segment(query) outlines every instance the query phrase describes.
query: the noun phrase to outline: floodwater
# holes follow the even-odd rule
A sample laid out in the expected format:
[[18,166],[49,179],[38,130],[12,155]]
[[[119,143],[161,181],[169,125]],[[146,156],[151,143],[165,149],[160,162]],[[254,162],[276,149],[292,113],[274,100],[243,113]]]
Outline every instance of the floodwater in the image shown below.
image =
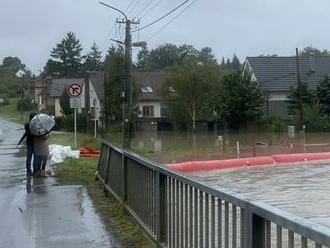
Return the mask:
[[[214,170],[207,172],[197,172],[189,174],[213,185],[222,186],[252,198],[323,225],[330,227],[330,161],[319,161],[306,164],[281,165],[276,167],[268,166],[221,170]],[[137,147],[142,150],[152,151],[143,155],[162,163],[183,162],[181,161],[237,158],[236,141],[240,142],[240,157],[295,153],[330,151],[330,133],[306,133],[306,135],[296,134],[295,138],[290,138],[286,132],[281,134],[256,132],[244,133],[227,132],[219,133],[186,133],[157,132],[153,133],[137,133],[132,143],[132,147]],[[120,136],[111,140],[120,143]],[[223,142],[218,142],[218,136],[222,136]]]
[[330,211],[329,207],[330,197],[330,161],[324,161],[322,162],[316,162],[305,164],[279,165],[274,167],[272,166],[264,166],[234,169],[220,170],[214,170],[206,172],[196,172],[189,174],[211,185],[221,186],[242,194],[254,200],[260,201],[325,226],[330,227]]
[[[239,132],[225,131],[216,133],[200,132],[193,133],[185,132],[137,132],[132,141],[132,148],[138,148],[137,152],[141,151],[146,156],[156,161],[163,163],[167,163],[180,162],[194,160],[208,160],[230,158],[235,158],[238,156],[237,151],[237,140],[239,143],[239,157],[245,157],[278,154],[282,154],[306,152],[313,152],[330,151],[330,133],[307,133],[306,135],[296,134],[294,138],[290,138],[287,133],[246,132]],[[117,134],[106,134],[104,138],[119,146],[122,144],[122,136]]]

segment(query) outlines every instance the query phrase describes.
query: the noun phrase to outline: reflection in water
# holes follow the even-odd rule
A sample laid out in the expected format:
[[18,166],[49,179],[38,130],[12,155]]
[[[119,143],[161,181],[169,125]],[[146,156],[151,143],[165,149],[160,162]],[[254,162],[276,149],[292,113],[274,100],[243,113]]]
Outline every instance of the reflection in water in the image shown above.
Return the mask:
[[27,176],[26,181],[26,191],[28,194],[31,193],[31,183],[32,177],[31,176]]
[[46,178],[38,177],[27,176],[26,181],[26,191],[29,195],[31,193],[42,194],[46,194],[47,192]]
[[320,224],[330,227],[330,212],[329,208],[330,196],[330,167],[329,162],[325,163],[316,162],[312,163],[297,165],[281,165],[274,167],[270,166],[245,168],[226,170],[214,170],[206,172],[197,172],[190,174],[199,178],[213,185],[217,185],[227,188],[245,195],[252,199],[264,202],[299,216],[303,217]]
[[[233,158],[237,157],[236,141],[240,142],[240,157],[259,156],[283,153],[313,152],[330,151],[330,133],[309,133],[305,136],[297,133],[294,138],[290,138],[287,133],[246,132],[242,133],[238,132],[225,131],[220,133],[214,132],[210,133],[206,132],[198,132],[194,133],[184,132],[137,132],[132,142],[132,146],[147,151],[147,156],[157,161],[162,163],[179,162],[193,160],[203,160],[216,159]],[[118,134],[106,134],[104,138],[119,146],[122,144],[122,136]]]

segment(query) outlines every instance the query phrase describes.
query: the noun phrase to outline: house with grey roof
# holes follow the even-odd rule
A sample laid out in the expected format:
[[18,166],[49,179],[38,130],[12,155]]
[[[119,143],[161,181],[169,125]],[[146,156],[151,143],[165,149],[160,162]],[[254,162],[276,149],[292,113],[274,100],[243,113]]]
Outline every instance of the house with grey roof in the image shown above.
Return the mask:
[[160,93],[162,86],[166,81],[166,77],[167,77],[165,72],[134,72],[134,80],[137,88],[138,94],[138,106],[139,112],[138,117],[138,129],[143,130],[165,130],[170,129],[171,123],[166,119],[167,105],[162,101]]
[[82,92],[80,96],[82,109],[86,109],[89,113],[90,111],[96,119],[99,119],[104,101],[105,96],[104,91],[104,72],[90,72],[85,78],[81,77],[77,78],[55,78],[49,77],[37,79],[34,84],[35,94],[35,101],[38,105],[38,110],[41,111],[45,109],[51,112],[57,117],[63,115],[61,106],[60,101],[66,91],[68,86],[72,84],[77,84],[82,88]]
[[[268,95],[266,104],[265,105],[265,112],[267,116],[277,116],[285,118],[289,117],[287,113],[287,96],[291,86],[296,87],[297,85],[297,68],[296,57],[247,57],[244,66],[244,72],[251,73],[252,80],[258,81],[263,89]],[[307,83],[310,89],[315,91],[320,81],[325,75],[330,74],[330,56],[326,56],[320,57],[315,56],[311,57],[299,57],[299,68],[301,81]]]
[[160,118],[165,116],[165,110],[166,106],[162,104],[161,100],[160,91],[162,85],[166,79],[166,74],[163,72],[134,72],[134,78],[136,85],[138,89],[138,96],[139,118]]

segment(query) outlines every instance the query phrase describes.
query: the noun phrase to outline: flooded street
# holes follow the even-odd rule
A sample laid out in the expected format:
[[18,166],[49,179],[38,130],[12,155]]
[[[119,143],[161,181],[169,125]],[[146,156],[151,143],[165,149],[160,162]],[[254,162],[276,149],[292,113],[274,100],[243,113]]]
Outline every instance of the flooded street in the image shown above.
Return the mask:
[[[198,132],[194,133],[186,132],[137,132],[132,141],[132,147],[137,148],[137,153],[141,152],[146,156],[156,161],[163,163],[183,162],[193,160],[210,160],[230,158],[237,158],[237,141],[239,142],[240,150],[240,157],[246,157],[293,153],[314,152],[330,151],[330,133],[308,133],[305,135],[296,134],[294,138],[289,138],[287,132],[280,133],[260,132],[248,132],[220,131],[218,132]],[[122,146],[122,134],[106,134],[102,137],[118,146]]]
[[330,211],[329,207],[330,199],[330,161],[325,162],[317,162],[299,165],[279,165],[275,167],[269,166],[256,167],[225,170],[215,170],[207,172],[196,172],[189,174],[212,185],[216,185],[231,189],[255,200],[264,202],[268,204],[317,223],[330,227]]
[[100,217],[96,213],[86,188],[82,186],[62,186],[57,184],[56,179],[52,177],[44,178],[35,178],[26,176],[25,165],[25,157],[18,154],[19,150],[15,148],[17,143],[23,132],[22,126],[0,119],[0,211],[1,215],[0,222],[0,235],[1,247],[12,248],[19,248],[23,247],[30,248],[50,248],[61,247],[65,248],[78,247],[94,248],[105,247],[118,247],[113,238],[105,228]]
[[[225,170],[215,170],[207,172],[198,172],[189,174],[213,185],[218,185],[246,195],[256,200],[264,202],[281,209],[323,225],[330,227],[330,160],[299,165],[282,165],[275,167],[269,166]],[[293,138],[289,138],[287,133],[280,134],[255,132],[245,133],[224,132],[223,134],[209,133],[186,133],[157,132],[153,133],[137,133],[133,141],[133,146],[150,151],[143,155],[155,160],[164,163],[198,160],[207,160],[237,157],[236,148],[236,141],[240,141],[241,157],[253,156],[252,146],[255,144],[256,156],[266,155],[311,152],[330,152],[330,133],[307,133],[305,137],[298,134]],[[217,139],[220,134],[224,140],[224,146],[217,143]],[[262,145],[256,145],[258,141]]]

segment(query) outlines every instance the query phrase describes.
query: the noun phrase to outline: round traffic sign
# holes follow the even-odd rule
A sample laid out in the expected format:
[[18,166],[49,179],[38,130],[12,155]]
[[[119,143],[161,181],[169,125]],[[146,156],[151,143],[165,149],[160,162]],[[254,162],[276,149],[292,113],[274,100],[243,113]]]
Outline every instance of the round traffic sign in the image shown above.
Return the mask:
[[69,85],[68,85],[67,89],[67,93],[69,97],[79,97],[82,93],[82,87],[78,84],[74,83]]

